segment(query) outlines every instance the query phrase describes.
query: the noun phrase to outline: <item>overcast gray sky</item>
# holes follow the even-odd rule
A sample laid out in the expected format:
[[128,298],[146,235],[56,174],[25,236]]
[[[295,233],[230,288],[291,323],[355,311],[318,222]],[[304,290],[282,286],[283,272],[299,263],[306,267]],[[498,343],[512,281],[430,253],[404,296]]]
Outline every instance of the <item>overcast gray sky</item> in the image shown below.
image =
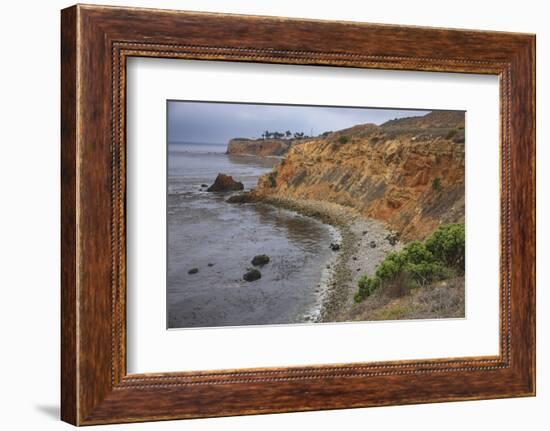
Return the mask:
[[326,131],[335,131],[359,124],[370,123],[380,124],[391,119],[404,117],[424,115],[430,111],[383,109],[327,107],[290,105],[270,105],[235,103],[168,101],[168,140],[172,142],[215,143],[226,144],[231,138],[238,137],[252,138],[259,137],[266,130],[284,132],[288,129],[292,132],[303,132],[307,135],[315,136]]

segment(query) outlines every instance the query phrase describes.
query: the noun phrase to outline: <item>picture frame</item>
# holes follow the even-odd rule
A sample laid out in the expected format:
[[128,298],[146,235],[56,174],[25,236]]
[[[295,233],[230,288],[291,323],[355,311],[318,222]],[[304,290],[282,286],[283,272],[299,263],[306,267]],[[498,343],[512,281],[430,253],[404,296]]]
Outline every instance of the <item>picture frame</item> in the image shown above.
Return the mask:
[[[61,27],[61,419],[75,425],[84,425],[393,405],[528,396],[535,396],[535,36],[528,34],[432,28],[115,7],[76,5],[61,11]],[[135,57],[341,67],[370,69],[487,74],[499,76],[500,96],[500,234],[500,354],[484,358],[472,356],[435,359],[240,369],[134,374],[127,374],[126,328],[126,60]]]

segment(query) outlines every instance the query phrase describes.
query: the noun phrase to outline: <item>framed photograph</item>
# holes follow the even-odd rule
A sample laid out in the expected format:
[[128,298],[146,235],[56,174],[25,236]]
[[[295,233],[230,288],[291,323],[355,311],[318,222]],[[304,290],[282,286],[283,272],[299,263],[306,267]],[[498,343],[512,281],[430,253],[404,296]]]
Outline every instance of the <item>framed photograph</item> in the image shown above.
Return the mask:
[[535,35],[81,5],[62,10],[62,155],[62,420],[83,425],[528,396],[535,393]]

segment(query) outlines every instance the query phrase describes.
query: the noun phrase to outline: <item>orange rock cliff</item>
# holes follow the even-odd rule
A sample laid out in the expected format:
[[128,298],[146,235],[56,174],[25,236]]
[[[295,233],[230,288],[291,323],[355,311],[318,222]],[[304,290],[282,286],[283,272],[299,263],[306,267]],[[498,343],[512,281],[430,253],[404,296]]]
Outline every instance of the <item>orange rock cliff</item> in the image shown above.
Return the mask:
[[465,152],[464,135],[465,117],[464,112],[452,111],[434,111],[424,116],[391,120],[379,126],[372,124],[359,125],[323,136],[297,142],[290,146],[285,157],[271,172],[261,177],[253,193],[257,196],[277,197],[327,201],[354,208],[365,216],[384,221],[391,229],[400,233],[404,240],[423,239],[441,224],[464,221],[465,197]]

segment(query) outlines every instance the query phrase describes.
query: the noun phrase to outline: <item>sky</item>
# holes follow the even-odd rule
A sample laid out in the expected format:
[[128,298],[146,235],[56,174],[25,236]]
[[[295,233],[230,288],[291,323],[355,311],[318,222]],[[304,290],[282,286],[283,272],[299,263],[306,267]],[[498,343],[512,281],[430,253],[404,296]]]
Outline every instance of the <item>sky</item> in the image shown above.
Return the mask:
[[219,144],[225,144],[234,137],[257,138],[266,130],[284,132],[288,129],[292,132],[303,132],[307,135],[315,136],[327,131],[334,131],[360,124],[370,123],[379,124],[392,119],[404,117],[424,115],[431,111],[359,108],[325,107],[316,106],[252,104],[238,103],[172,101],[168,101],[168,141],[173,142],[185,142]]

